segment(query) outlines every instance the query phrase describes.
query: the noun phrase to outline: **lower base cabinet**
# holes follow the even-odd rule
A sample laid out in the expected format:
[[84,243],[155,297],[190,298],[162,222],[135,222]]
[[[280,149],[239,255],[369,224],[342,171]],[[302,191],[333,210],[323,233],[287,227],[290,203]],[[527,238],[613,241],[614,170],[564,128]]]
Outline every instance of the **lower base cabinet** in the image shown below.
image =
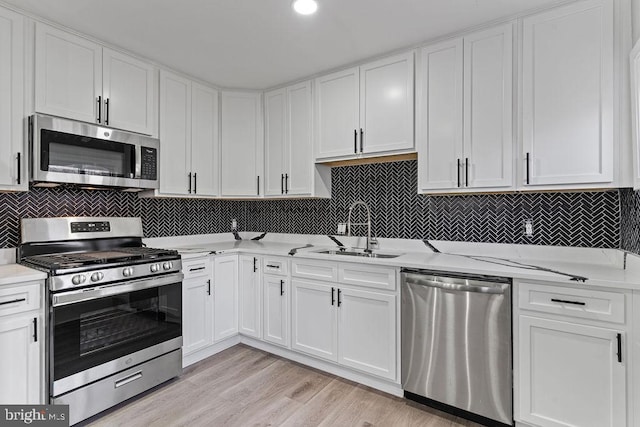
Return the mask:
[[0,403],[5,404],[41,404],[41,378],[42,374],[40,358],[44,350],[41,346],[42,339],[38,340],[33,328],[39,328],[38,335],[43,338],[42,322],[40,316],[28,315],[6,316],[0,319],[0,378],[3,385],[0,389]]
[[292,348],[299,351],[321,358],[332,361],[337,361],[337,322],[335,310],[336,301],[335,297],[336,289],[330,285],[299,279],[292,279]]
[[256,338],[261,338],[261,311],[262,307],[261,296],[262,296],[260,275],[261,267],[261,258],[254,256],[239,255],[239,262],[238,291],[239,323],[239,333]]
[[289,282],[288,278],[280,276],[264,275],[263,280],[263,295],[264,299],[263,316],[263,339],[268,342],[280,345],[288,348],[290,344],[289,300],[290,302]]
[[213,258],[214,267],[213,290],[214,297],[213,302],[213,331],[214,341],[217,342],[238,334],[238,313],[237,309],[238,303],[237,289],[238,277],[238,255],[229,255],[227,256],[218,256]]
[[[203,276],[183,280],[182,292],[183,306],[188,308],[183,315],[183,354],[187,355],[213,344],[213,316],[211,290],[211,279],[208,274]],[[208,257],[202,263],[209,263]],[[185,265],[190,265],[185,261]]]
[[[586,427],[614,427],[627,425],[626,394],[626,362],[623,357],[624,347],[618,347],[618,340],[625,344],[625,334],[616,330],[568,322],[521,315],[519,319],[519,358],[520,421],[543,427],[577,426]],[[622,353],[618,359],[618,350]]]

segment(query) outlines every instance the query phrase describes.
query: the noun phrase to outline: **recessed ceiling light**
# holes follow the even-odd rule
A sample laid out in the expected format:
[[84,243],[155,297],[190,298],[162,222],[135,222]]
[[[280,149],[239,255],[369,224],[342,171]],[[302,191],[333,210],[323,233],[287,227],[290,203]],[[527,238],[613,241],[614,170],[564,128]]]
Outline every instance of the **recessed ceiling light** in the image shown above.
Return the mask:
[[304,15],[308,15],[312,14],[316,12],[318,7],[316,0],[293,0],[292,6],[297,13]]

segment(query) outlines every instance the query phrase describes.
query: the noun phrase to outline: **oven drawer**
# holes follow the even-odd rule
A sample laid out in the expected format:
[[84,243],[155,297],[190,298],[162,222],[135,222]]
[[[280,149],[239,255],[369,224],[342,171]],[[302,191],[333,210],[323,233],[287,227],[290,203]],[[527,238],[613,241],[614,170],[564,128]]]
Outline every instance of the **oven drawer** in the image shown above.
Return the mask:
[[186,280],[197,277],[208,276],[211,274],[211,261],[209,257],[205,257],[197,258],[194,259],[182,260],[182,270],[184,275],[184,279]]
[[532,283],[518,282],[518,303],[520,309],[556,314],[565,316],[609,322],[621,324],[625,323],[625,295],[621,293],[571,288],[559,286],[542,285]]
[[41,290],[44,285],[39,282],[34,282],[8,287],[4,287],[0,288],[0,316],[15,314],[39,309],[41,305]]

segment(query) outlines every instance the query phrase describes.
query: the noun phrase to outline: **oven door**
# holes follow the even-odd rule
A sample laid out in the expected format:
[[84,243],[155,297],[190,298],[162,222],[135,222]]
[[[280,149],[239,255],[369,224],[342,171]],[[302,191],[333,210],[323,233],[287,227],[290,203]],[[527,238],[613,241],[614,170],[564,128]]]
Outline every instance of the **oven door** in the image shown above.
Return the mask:
[[54,294],[51,297],[50,373],[51,395],[54,397],[182,347],[182,273],[170,275]]

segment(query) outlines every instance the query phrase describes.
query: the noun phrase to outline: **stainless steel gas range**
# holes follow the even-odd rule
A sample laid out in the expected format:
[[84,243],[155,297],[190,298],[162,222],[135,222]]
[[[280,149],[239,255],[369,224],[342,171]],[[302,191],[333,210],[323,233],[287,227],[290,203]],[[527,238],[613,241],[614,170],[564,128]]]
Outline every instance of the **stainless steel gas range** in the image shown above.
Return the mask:
[[67,217],[55,218],[23,219],[19,257],[22,264],[47,272],[48,342],[47,363],[50,403],[70,405],[70,423],[74,424],[181,374],[182,370],[182,279],[180,255],[175,251],[143,247],[141,218],[97,218]]

